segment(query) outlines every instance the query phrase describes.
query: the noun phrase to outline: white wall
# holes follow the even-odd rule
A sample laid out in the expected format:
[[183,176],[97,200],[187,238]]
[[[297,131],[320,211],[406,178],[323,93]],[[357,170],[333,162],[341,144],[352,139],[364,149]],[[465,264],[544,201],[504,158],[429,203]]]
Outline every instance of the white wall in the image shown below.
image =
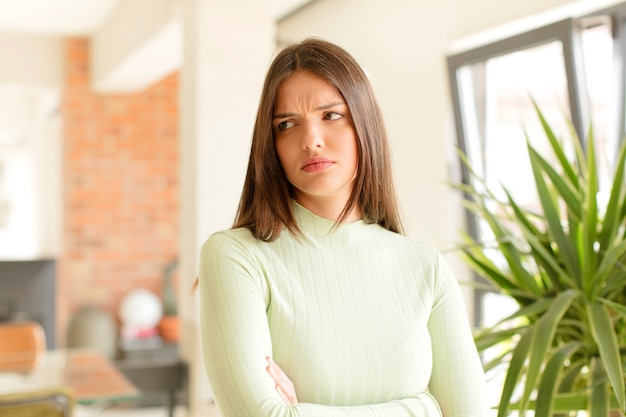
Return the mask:
[[182,32],[179,0],[128,0],[120,3],[113,12],[91,37],[90,53],[91,79],[92,88],[97,92],[114,93],[132,93],[141,91],[180,68],[182,56]]
[[[567,0],[515,0],[506,3],[506,8],[500,0],[455,0],[437,1],[395,0],[318,0],[280,22],[278,26],[279,42],[297,41],[310,36],[320,37],[338,44],[346,49],[356,58],[369,74],[384,115],[391,142],[395,179],[407,233],[410,237],[430,243],[443,250],[451,249],[459,240],[459,232],[463,227],[463,215],[457,194],[451,191],[446,181],[458,179],[456,158],[453,147],[455,139],[447,76],[446,54],[451,44],[460,39],[520,18],[572,2]],[[445,253],[460,279],[468,279],[468,271],[454,253]],[[468,300],[471,291],[467,289]]]
[[61,195],[60,171],[61,127],[58,112],[63,80],[63,47],[60,37],[4,32],[0,32],[0,260],[11,259],[27,260],[31,259],[52,258],[60,251]]
[[[184,323],[182,353],[191,363],[202,364],[197,313],[196,293],[189,292],[197,273],[200,245],[214,232],[231,227],[235,214],[244,179],[256,109],[263,82],[263,74],[274,48],[275,26],[267,0],[182,0],[182,10],[185,43],[180,80],[180,185],[181,195],[179,272],[181,276],[182,300],[179,311]],[[210,397],[203,366],[193,366],[190,370],[190,403],[193,412],[202,407]]]
[[63,48],[61,38],[41,35],[24,34],[0,31],[0,84],[54,87],[61,85],[63,77]]

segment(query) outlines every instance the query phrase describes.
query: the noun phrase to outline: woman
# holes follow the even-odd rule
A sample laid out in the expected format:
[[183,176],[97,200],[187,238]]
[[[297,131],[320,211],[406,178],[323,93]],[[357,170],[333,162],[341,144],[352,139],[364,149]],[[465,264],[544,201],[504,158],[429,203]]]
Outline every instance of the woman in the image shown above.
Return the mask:
[[387,140],[380,112],[366,76],[352,57],[338,46],[319,40],[309,39],[281,50],[268,71],[257,115],[246,179],[233,229],[213,234],[202,247],[199,272],[201,338],[206,370],[213,397],[223,417],[266,416],[481,416],[486,414],[484,377],[469,327],[458,285],[440,254],[431,247],[403,237],[393,189]]

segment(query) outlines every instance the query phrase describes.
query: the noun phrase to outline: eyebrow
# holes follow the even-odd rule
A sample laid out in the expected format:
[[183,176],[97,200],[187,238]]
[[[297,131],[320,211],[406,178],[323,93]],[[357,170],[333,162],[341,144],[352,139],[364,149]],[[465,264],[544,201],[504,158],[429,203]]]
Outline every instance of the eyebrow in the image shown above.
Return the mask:
[[[314,109],[315,111],[324,110],[343,105],[347,106],[347,104],[343,101],[336,101],[338,102],[334,102],[322,105]],[[295,113],[278,113],[280,114],[276,114],[271,118],[276,119],[287,118],[292,117],[298,115]]]

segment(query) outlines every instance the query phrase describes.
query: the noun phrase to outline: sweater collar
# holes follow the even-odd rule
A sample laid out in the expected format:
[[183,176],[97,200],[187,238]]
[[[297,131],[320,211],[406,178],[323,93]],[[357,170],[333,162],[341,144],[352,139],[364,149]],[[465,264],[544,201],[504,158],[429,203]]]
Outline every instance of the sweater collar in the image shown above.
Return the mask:
[[295,218],[298,226],[305,235],[310,233],[317,234],[315,235],[333,233],[343,231],[364,225],[366,223],[362,220],[358,220],[351,222],[345,222],[336,226],[334,221],[322,217],[315,214],[308,209],[292,199],[291,201]]

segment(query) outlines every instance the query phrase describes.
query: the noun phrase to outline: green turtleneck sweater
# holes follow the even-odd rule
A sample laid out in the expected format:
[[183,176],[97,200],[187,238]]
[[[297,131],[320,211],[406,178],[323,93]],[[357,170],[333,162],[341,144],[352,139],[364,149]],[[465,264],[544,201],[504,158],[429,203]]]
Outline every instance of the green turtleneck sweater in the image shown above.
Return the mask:
[[[416,242],[378,226],[360,221],[344,224],[333,230],[333,222],[319,217],[294,202],[295,215],[303,236],[295,237],[285,229],[274,242],[259,241],[245,228],[214,233],[202,246],[199,270],[199,286],[201,342],[207,376],[213,397],[223,417],[307,416],[382,417],[414,416],[477,417],[487,415],[485,379],[471,333],[458,284],[442,256],[431,246]],[[266,370],[266,356],[271,356],[294,383],[299,403],[292,406],[285,405],[275,390],[275,385]]]

